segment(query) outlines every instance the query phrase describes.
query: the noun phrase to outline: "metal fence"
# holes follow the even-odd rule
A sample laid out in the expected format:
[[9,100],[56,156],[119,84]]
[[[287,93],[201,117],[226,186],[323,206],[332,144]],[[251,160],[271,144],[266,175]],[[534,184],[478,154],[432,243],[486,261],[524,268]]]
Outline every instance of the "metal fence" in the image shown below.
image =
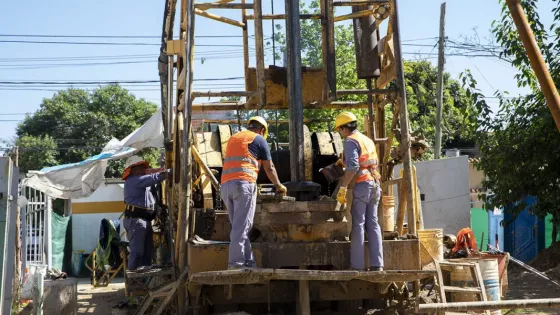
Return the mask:
[[47,256],[46,249],[48,246],[45,235],[49,225],[48,214],[48,210],[51,202],[49,197],[42,192],[23,185],[20,189],[20,195],[24,196],[27,200],[27,205],[21,208],[21,224],[22,256],[23,268],[31,263],[36,264],[47,264]]

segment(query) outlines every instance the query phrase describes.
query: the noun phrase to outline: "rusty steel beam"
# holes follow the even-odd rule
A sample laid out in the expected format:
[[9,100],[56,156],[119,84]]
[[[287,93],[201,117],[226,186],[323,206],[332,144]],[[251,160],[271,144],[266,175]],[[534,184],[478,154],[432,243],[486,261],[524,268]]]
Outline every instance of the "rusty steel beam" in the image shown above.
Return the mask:
[[361,95],[390,94],[398,92],[398,89],[395,89],[389,88],[387,89],[356,89],[338,90],[337,92],[337,96],[340,95],[340,96],[345,95]]
[[252,91],[205,91],[207,92],[199,91],[194,91],[192,92],[192,96],[193,98],[202,97],[228,97],[230,96],[247,97],[252,95],[256,93]]
[[373,5],[385,4],[389,4],[392,2],[389,0],[358,0],[354,1],[334,1],[333,4],[335,6],[354,6]]
[[334,22],[345,21],[343,20],[354,19],[372,15],[373,14],[373,10],[369,9],[368,10],[364,10],[356,12],[354,12],[344,15],[334,17]]
[[[192,111],[218,111],[222,110],[224,111],[239,110],[258,109],[258,106],[247,106],[246,103],[224,102],[216,102],[212,103],[197,103],[192,105]],[[314,104],[316,103],[308,104],[303,104],[303,107],[307,109],[347,109],[358,108],[362,109],[368,108],[368,102],[352,101],[335,101],[330,103],[320,104]],[[268,109],[290,109],[286,106],[282,105],[271,104],[267,104],[266,107]],[[183,103],[181,101],[181,106]]]
[[554,82],[547,67],[533,34],[526,16],[523,10],[520,0],[506,0],[507,4],[520,36],[522,42],[525,48],[532,68],[535,73],[547,102],[548,107],[551,112],[559,132],[560,130],[560,98]]
[[[173,59],[173,56],[167,56],[167,42],[173,39],[173,28],[176,10],[176,0],[167,0],[165,5],[163,21],[163,25],[161,41],[160,54],[158,60],[158,67],[160,79],[161,94],[162,114],[165,142],[170,142],[172,135],[172,131],[171,130],[173,125],[172,121],[173,117],[172,109],[173,74],[173,67],[169,68],[166,61],[170,58]],[[171,104],[171,107],[166,105]]]
[[530,299],[514,300],[492,301],[461,302],[445,303],[422,304],[418,305],[418,311],[423,312],[450,311],[462,312],[465,311],[488,310],[510,309],[539,308],[560,308],[560,298],[552,298],[548,299]]
[[[274,20],[276,19],[281,20],[286,19],[286,15],[284,14],[267,14],[262,16],[263,21],[264,20]],[[318,20],[322,18],[321,14],[300,14],[300,19],[314,19]],[[254,15],[248,15],[245,17],[249,20],[250,20],[254,19]]]
[[245,27],[245,24],[241,22],[221,16],[217,15],[204,11],[200,9],[194,9],[195,14],[201,16],[217,21],[225,23],[234,26],[241,27],[241,28]]
[[256,72],[257,88],[259,103],[260,106],[264,106],[266,103],[266,82],[264,59],[263,24],[262,15],[262,0],[254,0],[254,8],[253,8],[255,19],[254,18],[255,36],[256,66]]
[[195,8],[203,10],[214,9],[251,9],[253,8],[253,4],[247,3],[195,3]]
[[301,42],[300,13],[299,0],[285,0],[286,14],[286,28],[287,76],[287,90],[289,97],[289,118],[290,118],[289,131],[291,180],[297,182],[305,180],[304,138],[303,117],[302,73],[301,70]]

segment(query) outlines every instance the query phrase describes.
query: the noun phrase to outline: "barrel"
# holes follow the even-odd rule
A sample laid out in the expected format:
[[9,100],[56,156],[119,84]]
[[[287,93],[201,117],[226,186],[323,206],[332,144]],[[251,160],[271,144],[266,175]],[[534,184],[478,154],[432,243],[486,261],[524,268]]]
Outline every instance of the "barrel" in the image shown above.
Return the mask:
[[[501,301],[501,291],[499,279],[498,259],[466,259],[466,261],[478,262],[480,267],[482,277],[488,301]],[[451,286],[462,287],[474,287],[470,269],[467,267],[455,267],[451,273]],[[478,297],[476,294],[466,293],[453,293],[453,302],[461,302],[478,301]],[[501,315],[501,310],[491,310],[490,313],[494,315]]]
[[73,251],[72,253],[71,260],[71,264],[72,272],[75,277],[79,277],[82,268],[83,262],[83,251],[79,250],[81,251]]
[[390,232],[393,232],[395,228],[395,200],[394,196],[382,196],[383,221],[384,232],[385,231]]
[[426,229],[424,230],[418,230],[418,237],[421,244],[426,250],[421,250],[421,261],[423,266],[430,264],[433,260],[437,261],[441,261],[444,259],[443,255],[444,251],[443,246],[443,229]]

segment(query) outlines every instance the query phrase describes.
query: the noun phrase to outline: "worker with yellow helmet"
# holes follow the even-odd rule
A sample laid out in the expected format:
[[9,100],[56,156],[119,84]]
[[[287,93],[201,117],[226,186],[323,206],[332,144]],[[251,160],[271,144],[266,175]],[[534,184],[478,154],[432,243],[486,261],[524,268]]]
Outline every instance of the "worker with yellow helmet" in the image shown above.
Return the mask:
[[288,192],[286,187],[280,183],[274,166],[266,139],[268,135],[268,124],[261,116],[250,117],[246,130],[236,133],[228,139],[221,178],[221,196],[226,205],[231,225],[228,269],[250,268],[257,267],[253,256],[248,234],[251,229],[255,213],[257,192],[257,181],[258,173],[262,164],[268,177],[276,187],[277,191],[284,195]]
[[342,112],[335,119],[335,129],[345,138],[343,156],[339,163],[346,167],[336,199],[342,204],[346,204],[347,185],[355,179],[355,185],[353,189],[353,196],[351,209],[352,219],[351,246],[351,269],[366,270],[364,252],[366,230],[368,235],[369,259],[370,265],[368,271],[383,271],[382,233],[378,222],[377,209],[381,193],[379,180],[381,175],[376,171],[378,160],[375,144],[372,140],[357,130],[357,118],[352,112]]

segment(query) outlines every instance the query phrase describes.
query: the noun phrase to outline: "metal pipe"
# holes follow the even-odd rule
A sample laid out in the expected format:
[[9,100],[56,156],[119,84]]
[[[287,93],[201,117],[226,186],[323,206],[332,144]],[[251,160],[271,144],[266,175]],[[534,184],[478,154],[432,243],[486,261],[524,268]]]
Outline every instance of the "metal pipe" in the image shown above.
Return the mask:
[[222,22],[231,25],[244,28],[245,24],[244,23],[231,19],[221,16],[216,15],[199,9],[193,9],[196,14],[213,20]]
[[398,89],[395,89],[391,88],[389,89],[353,89],[337,90],[337,96],[352,95],[365,95],[384,94],[390,94],[398,92]]
[[399,118],[401,130],[401,148],[405,153],[403,160],[403,184],[406,194],[408,221],[408,233],[414,235],[416,234],[416,220],[414,208],[414,194],[412,178],[412,165],[410,149],[409,118],[408,120],[407,100],[402,53],[398,12],[398,0],[394,0],[394,8],[393,25],[394,47],[395,60],[396,60],[397,85],[399,89],[399,95],[400,109]]
[[253,8],[253,4],[247,3],[196,3],[195,6],[196,9],[206,10],[211,9],[251,9]]
[[167,133],[168,141],[172,140],[173,134],[173,124],[174,112],[173,107],[174,101],[173,96],[174,62],[174,56],[169,54],[168,58],[168,62],[167,85]]
[[301,61],[301,44],[300,13],[299,0],[285,0],[286,11],[286,40],[287,62],[286,66],[287,70],[287,87],[289,98],[289,115],[290,119],[289,130],[290,156],[291,180],[297,182],[305,180],[304,145],[303,110],[302,82]]
[[343,20],[354,19],[359,18],[371,15],[373,14],[373,10],[361,10],[363,11],[354,12],[344,15],[334,17],[334,22],[345,21]]
[[355,1],[334,1],[333,4],[335,6],[361,6],[365,5],[386,4],[390,4],[391,0],[357,0]]
[[515,23],[521,39],[525,48],[532,68],[538,80],[557,127],[560,132],[560,98],[554,82],[551,76],[540,51],[521,4],[521,0],[505,0],[508,6],[513,19]]
[[[267,15],[262,15],[262,19],[265,20],[273,20],[277,19],[282,20],[286,19],[286,15],[284,14],[265,14]],[[321,15],[319,14],[301,14],[299,19],[314,19],[319,20],[321,19]],[[254,15],[246,15],[247,19],[250,20],[254,19]]]
[[239,97],[250,96],[256,93],[252,91],[209,91],[205,92],[199,91],[194,91],[192,92],[192,96],[193,98],[202,97],[220,97],[237,96]]
[[[244,8],[241,12],[242,20],[245,26],[243,27],[242,32],[243,49],[244,71],[244,76],[245,90],[249,90],[249,83],[248,79],[249,75],[249,52],[248,48],[249,46],[248,41],[248,37],[247,18],[246,11]],[[246,0],[241,0],[242,4],[246,2]]]
[[422,304],[418,305],[418,310],[423,313],[429,312],[446,311],[455,311],[459,312],[464,311],[489,310],[506,309],[540,308],[560,308],[560,298],[549,299],[532,299],[514,300],[492,301],[461,302],[445,303]]
[[[246,106],[246,103],[224,102],[217,102],[213,103],[197,103],[192,105],[192,110],[195,111],[224,111],[239,110],[258,109],[258,106]],[[336,101],[328,103],[309,103],[303,104],[303,107],[307,109],[359,109],[364,109],[368,107],[367,102],[357,101]],[[282,104],[267,104],[267,109],[289,109]],[[181,101],[181,108],[183,103],[182,101]]]
[[254,14],[255,40],[256,62],[256,70],[257,88],[259,103],[260,107],[266,105],[266,83],[264,59],[264,50],[263,33],[262,10],[262,0],[254,0]]

